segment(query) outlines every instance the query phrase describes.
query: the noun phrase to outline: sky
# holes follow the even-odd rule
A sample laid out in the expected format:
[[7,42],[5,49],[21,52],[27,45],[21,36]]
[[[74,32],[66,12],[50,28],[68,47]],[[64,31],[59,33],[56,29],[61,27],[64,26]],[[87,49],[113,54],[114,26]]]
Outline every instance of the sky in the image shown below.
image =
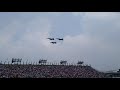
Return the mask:
[[[84,61],[85,64],[89,64],[94,68],[101,71],[115,70],[120,68],[120,47],[119,49],[120,43],[120,13],[118,12],[0,12],[0,61],[11,61],[12,58],[22,58],[24,62],[25,60],[31,61],[37,61],[42,58],[48,60],[48,62],[58,62],[61,60],[67,60],[68,63],[76,63],[79,61]],[[55,45],[51,44],[49,40],[45,39],[49,37],[58,38],[64,38],[64,42],[56,40],[58,42]]]

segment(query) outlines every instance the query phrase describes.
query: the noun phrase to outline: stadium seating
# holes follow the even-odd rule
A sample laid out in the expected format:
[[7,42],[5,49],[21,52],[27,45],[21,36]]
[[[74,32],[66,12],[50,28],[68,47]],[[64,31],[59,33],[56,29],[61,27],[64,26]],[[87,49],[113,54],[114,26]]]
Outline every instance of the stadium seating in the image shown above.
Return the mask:
[[68,65],[70,66],[66,65],[14,65],[0,64],[0,78],[104,78],[104,73],[100,72],[99,72],[91,67],[92,66],[80,66]]

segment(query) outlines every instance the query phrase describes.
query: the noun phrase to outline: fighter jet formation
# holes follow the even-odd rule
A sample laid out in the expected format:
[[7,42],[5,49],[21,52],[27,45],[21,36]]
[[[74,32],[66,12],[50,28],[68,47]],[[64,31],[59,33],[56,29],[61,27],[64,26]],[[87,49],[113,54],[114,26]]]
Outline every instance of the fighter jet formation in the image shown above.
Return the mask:
[[[57,40],[62,41],[63,41],[63,38],[56,38]],[[58,43],[56,41],[53,41],[49,43],[56,44]],[[46,38],[50,40],[55,40],[55,38]]]

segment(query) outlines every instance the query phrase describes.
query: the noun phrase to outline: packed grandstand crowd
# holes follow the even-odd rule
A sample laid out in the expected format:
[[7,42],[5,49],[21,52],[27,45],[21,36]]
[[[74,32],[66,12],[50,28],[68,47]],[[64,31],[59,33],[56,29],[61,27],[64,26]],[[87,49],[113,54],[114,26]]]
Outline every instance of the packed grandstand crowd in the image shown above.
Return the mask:
[[100,72],[99,72],[91,67],[92,66],[81,66],[75,65],[77,66],[73,65],[22,65],[12,64],[14,65],[10,64],[0,64],[0,78],[104,78],[104,73]]

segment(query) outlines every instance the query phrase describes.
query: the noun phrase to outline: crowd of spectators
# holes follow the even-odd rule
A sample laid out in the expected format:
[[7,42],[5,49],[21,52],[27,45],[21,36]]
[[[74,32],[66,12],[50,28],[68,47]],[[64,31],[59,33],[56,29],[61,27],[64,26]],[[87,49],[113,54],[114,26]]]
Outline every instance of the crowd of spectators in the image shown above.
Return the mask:
[[91,67],[92,66],[88,66],[72,65],[22,65],[12,64],[14,65],[10,64],[0,64],[0,78],[104,78],[104,73],[100,72],[99,72]]

